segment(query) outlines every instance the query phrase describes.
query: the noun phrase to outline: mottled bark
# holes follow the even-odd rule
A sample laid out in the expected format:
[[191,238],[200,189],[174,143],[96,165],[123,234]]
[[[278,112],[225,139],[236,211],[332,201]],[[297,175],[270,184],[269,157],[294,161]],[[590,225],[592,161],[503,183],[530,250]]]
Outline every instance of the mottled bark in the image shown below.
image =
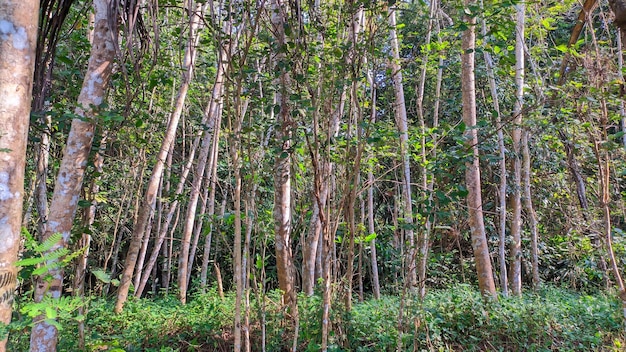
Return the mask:
[[[98,113],[97,108],[104,102],[104,98],[112,71],[113,61],[115,57],[115,45],[111,31],[108,10],[112,0],[94,0],[95,20],[94,37],[88,67],[79,97],[75,114],[81,117],[73,120],[62,160],[60,165],[43,238],[46,239],[54,234],[58,233],[62,234],[61,240],[51,248],[50,252],[66,247],[70,236],[70,232],[76,212],[87,162],[93,139],[95,122]],[[44,315],[36,318],[31,334],[31,351],[55,351],[58,337],[57,328],[45,320],[48,319]],[[63,270],[59,265],[51,264],[47,274],[40,276],[37,280],[35,291],[35,301],[39,302],[46,296],[57,300],[61,296],[63,284]]]
[[466,11],[464,21],[469,25],[462,35],[461,80],[463,110],[463,120],[467,127],[465,134],[466,142],[471,154],[470,160],[466,162],[465,176],[468,193],[467,199],[472,246],[475,258],[480,291],[486,296],[496,297],[496,291],[492,271],[492,267],[486,235],[483,216],[480,173],[477,130],[476,123],[475,59],[475,36],[476,14],[472,14],[470,8],[477,8],[475,0],[464,0]]
[[[9,324],[11,319],[13,296],[16,285],[17,269],[14,264],[17,259],[20,243],[24,189],[24,176],[28,127],[30,118],[32,87],[37,29],[37,17],[39,10],[39,1],[33,0],[5,1],[0,4],[0,150],[0,324]],[[6,351],[6,338],[0,341],[0,351]]]

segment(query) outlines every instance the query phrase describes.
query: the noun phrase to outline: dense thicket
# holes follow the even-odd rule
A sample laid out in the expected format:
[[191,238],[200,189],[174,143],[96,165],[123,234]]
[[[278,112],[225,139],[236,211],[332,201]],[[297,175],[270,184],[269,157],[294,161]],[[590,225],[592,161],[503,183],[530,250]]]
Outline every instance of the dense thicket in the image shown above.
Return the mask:
[[[132,322],[126,310],[146,308],[136,301],[125,307],[128,296],[161,299],[155,309],[167,309],[168,295],[176,293],[183,304],[202,306],[203,291],[236,292],[232,307],[234,349],[268,343],[280,331],[282,348],[302,349],[307,338],[324,350],[336,345],[355,350],[374,342],[349,340],[342,324],[370,303],[351,304],[382,295],[394,330],[389,348],[461,348],[469,337],[449,337],[437,317],[446,320],[447,308],[427,308],[437,302],[428,292],[469,283],[501,303],[476,301],[485,312],[505,311],[517,322],[516,309],[533,309],[510,297],[548,284],[588,293],[607,292],[626,306],[626,292],[620,275],[626,265],[626,118],[621,38],[608,3],[592,1],[420,1],[173,1],[53,1],[41,10],[40,29],[55,28],[42,41],[35,84],[38,104],[33,103],[26,169],[24,235],[16,317],[19,323],[57,327],[56,317],[81,306],[69,296],[115,300],[116,320]],[[484,342],[512,332],[506,329],[488,332],[493,315],[460,319],[477,327]],[[66,204],[53,197],[53,190],[83,170]],[[555,330],[532,338],[539,345],[564,343],[556,321],[544,322]],[[79,340],[85,342],[84,329],[97,329],[98,317],[80,307]],[[414,324],[431,324],[441,339],[428,344],[429,329]],[[71,157],[72,146],[84,149],[85,161]],[[84,101],[95,94],[94,87],[107,92],[98,100]],[[92,142],[76,144],[75,132]],[[93,66],[110,59],[115,61],[106,68]],[[90,127],[70,133],[72,124]],[[282,299],[269,293],[282,288]],[[112,308],[99,302],[95,311]],[[222,331],[226,318],[214,323]],[[63,222],[68,229],[55,230]]]

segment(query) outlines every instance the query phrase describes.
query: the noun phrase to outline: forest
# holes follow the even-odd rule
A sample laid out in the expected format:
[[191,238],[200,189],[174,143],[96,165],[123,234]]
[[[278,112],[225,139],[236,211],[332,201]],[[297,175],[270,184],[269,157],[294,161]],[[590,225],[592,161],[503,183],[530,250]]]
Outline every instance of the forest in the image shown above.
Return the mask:
[[626,39],[626,0],[0,0],[0,351],[626,351],[626,147],[626,74],[623,43]]

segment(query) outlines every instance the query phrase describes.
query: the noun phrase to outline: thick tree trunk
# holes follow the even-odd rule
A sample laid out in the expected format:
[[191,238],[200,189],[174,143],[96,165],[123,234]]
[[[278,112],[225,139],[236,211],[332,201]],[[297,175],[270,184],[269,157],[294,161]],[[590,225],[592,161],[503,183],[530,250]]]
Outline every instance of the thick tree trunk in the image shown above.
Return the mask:
[[157,193],[169,150],[174,140],[192,77],[196,54],[196,49],[199,39],[199,29],[204,10],[203,4],[197,4],[194,10],[191,6],[194,2],[189,0],[190,21],[191,25],[183,63],[183,76],[180,88],[176,99],[175,108],[171,115],[150,179],[144,194],[144,199],[134,227],[129,248],[127,252],[124,271],[121,279],[114,310],[118,313],[122,311],[124,303],[126,302],[142,241],[143,236],[149,221],[155,209]]
[[[464,16],[464,21],[468,24],[468,28],[462,33],[461,80],[463,111],[463,120],[467,127],[465,134],[467,146],[471,149],[472,156],[470,161],[466,162],[466,169],[465,176],[468,193],[467,197],[472,246],[475,257],[479,288],[483,295],[496,298],[496,291],[492,271],[492,267],[486,235],[483,216],[480,173],[476,119],[475,76],[474,72],[475,34],[476,14],[471,13]],[[476,2],[472,0],[464,0],[466,11],[471,12],[470,8],[478,8]]]
[[[81,191],[83,179],[94,134],[94,121],[97,117],[97,112],[93,108],[102,105],[112,71],[113,61],[115,57],[115,42],[112,36],[112,28],[108,27],[111,22],[108,12],[112,0],[94,0],[95,18],[94,36],[89,63],[75,112],[81,119],[73,119],[63,158],[61,162],[50,208],[49,217],[43,237],[46,239],[59,232],[62,236],[61,240],[50,249],[51,252],[67,246]],[[58,265],[51,265],[47,274],[38,278],[35,289],[35,301],[40,302],[45,296],[57,299],[61,296],[63,284],[63,269]],[[42,316],[36,319],[37,323],[33,326],[31,334],[31,351],[55,351],[58,335],[57,328],[45,321],[46,317]]]
[[[39,1],[32,0],[4,2],[0,7],[0,132],[0,190],[0,323],[9,324],[11,320],[13,297],[16,285],[17,269],[14,264],[17,259],[20,243],[24,189],[24,177],[28,128],[30,117],[35,51],[37,39],[37,18],[39,11]],[[0,340],[0,351],[6,351],[7,338]]]

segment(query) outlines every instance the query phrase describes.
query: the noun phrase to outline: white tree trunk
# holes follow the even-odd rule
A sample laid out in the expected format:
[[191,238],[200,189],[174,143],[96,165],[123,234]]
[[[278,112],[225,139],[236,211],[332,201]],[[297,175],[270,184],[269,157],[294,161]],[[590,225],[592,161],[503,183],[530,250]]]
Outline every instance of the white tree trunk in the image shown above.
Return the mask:
[[389,16],[390,34],[390,42],[392,53],[390,64],[395,96],[394,108],[397,128],[400,135],[400,151],[402,163],[402,214],[404,223],[406,226],[405,231],[408,249],[405,259],[406,267],[408,270],[408,283],[411,290],[414,289],[417,283],[415,256],[416,251],[413,226],[414,226],[412,202],[410,161],[408,138],[408,125],[403,85],[403,80],[402,69],[400,63],[399,42],[396,31],[396,17],[394,8],[390,7],[388,11]]
[[[108,11],[110,7],[111,0],[94,0],[95,20],[94,37],[88,67],[75,111],[75,114],[82,118],[73,120],[62,160],[60,166],[49,211],[49,216],[43,238],[46,239],[59,232],[62,236],[61,240],[50,249],[51,252],[67,246],[80,195],[85,170],[94,135],[94,121],[97,117],[97,112],[93,109],[103,104],[106,91],[112,71],[113,62],[115,57],[115,42],[112,38]],[[35,289],[35,301],[40,302],[46,296],[57,300],[61,296],[63,284],[63,269],[58,265],[53,264],[45,275],[38,278]],[[36,319],[37,323],[32,327],[30,351],[55,351],[58,335],[57,328],[45,321],[45,315]]]

